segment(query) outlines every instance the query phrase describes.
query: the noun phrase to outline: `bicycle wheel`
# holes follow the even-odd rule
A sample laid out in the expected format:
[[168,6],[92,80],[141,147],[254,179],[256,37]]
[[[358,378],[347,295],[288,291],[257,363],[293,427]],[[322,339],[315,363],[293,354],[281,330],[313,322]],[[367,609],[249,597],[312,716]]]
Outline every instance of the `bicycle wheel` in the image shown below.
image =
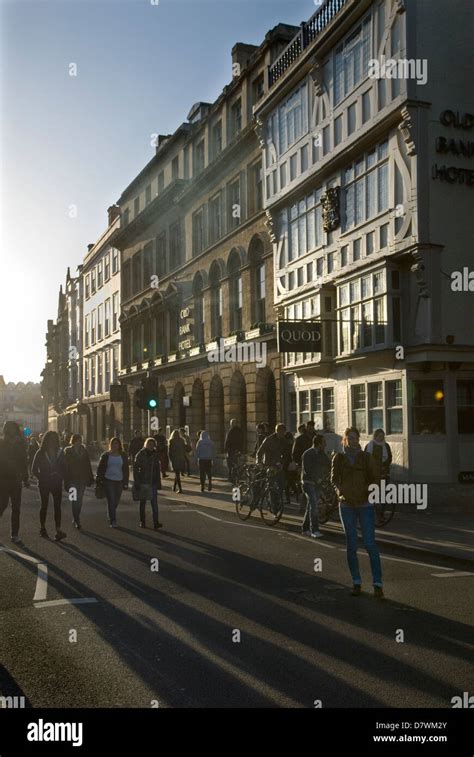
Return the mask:
[[253,497],[251,488],[247,483],[242,483],[239,485],[234,487],[232,495],[235,502],[236,512],[239,518],[244,521],[248,519],[252,513],[252,509],[251,505]]
[[385,505],[375,504],[375,523],[376,527],[381,528],[385,526],[392,520],[395,510],[395,502],[389,505]]
[[266,525],[273,526],[279,521],[283,513],[284,506],[282,493],[278,487],[269,485],[265,487],[265,488],[260,499],[259,506],[261,516]]

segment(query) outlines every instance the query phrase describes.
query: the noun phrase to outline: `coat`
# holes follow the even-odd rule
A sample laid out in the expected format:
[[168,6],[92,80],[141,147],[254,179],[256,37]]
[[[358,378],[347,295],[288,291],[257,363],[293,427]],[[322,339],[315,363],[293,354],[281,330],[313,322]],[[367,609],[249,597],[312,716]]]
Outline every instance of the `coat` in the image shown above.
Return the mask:
[[149,450],[143,447],[136,455],[134,460],[133,469],[135,487],[139,487],[143,484],[155,484],[159,489],[161,486],[160,461],[158,452],[155,450]]
[[65,457],[63,449],[60,447],[54,459],[50,459],[44,449],[40,448],[34,458],[32,468],[32,474],[37,477],[40,485],[51,487],[61,486],[65,475]]
[[184,472],[186,469],[186,448],[184,438],[177,436],[169,441],[169,456],[173,470],[176,472]]
[[[107,468],[108,459],[110,452],[104,452],[100,458],[96,476],[96,484],[103,485],[105,479],[105,475]],[[122,451],[121,455],[123,464],[122,471],[123,475],[122,482],[124,486],[128,486],[129,478],[129,465],[127,456]]]
[[13,482],[18,483],[21,481],[27,482],[28,478],[28,468],[27,455],[23,441],[19,438],[17,441],[11,442],[4,440],[0,440],[0,487],[8,482]]
[[208,432],[203,431],[199,440],[197,443],[196,448],[195,455],[197,460],[213,460],[215,456],[215,451],[214,444],[210,438]]
[[78,453],[73,446],[69,446],[64,450],[65,462],[65,469],[64,486],[67,491],[71,486],[75,484],[86,486],[91,486],[94,482],[94,478],[89,455],[84,445],[80,445]]
[[291,447],[290,443],[285,437],[281,437],[275,432],[267,437],[265,439],[257,452],[257,460],[260,464],[262,462],[268,466],[274,466],[280,464],[283,466],[289,462],[289,457],[291,454]]
[[387,453],[387,458],[383,462],[383,446],[375,443],[371,445],[369,441],[365,448],[365,452],[369,454],[372,470],[373,480],[378,483],[383,479],[388,479],[392,460],[392,454],[390,446],[387,442],[384,442]]
[[137,453],[143,448],[145,439],[141,436],[137,437],[133,437],[129,444],[128,452],[129,456],[133,460]]
[[301,466],[302,458],[303,453],[307,450],[312,446],[312,439],[310,433],[305,432],[296,437],[292,449],[292,460],[299,466]]
[[234,426],[230,428],[226,436],[225,441],[224,450],[226,454],[233,454],[243,451],[243,438],[242,431],[239,426]]
[[350,461],[347,452],[338,453],[333,457],[331,476],[331,483],[336,487],[340,494],[339,498],[341,503],[353,506],[361,505],[367,503],[369,494],[368,487],[373,482],[370,459],[369,455],[359,448],[353,464]]

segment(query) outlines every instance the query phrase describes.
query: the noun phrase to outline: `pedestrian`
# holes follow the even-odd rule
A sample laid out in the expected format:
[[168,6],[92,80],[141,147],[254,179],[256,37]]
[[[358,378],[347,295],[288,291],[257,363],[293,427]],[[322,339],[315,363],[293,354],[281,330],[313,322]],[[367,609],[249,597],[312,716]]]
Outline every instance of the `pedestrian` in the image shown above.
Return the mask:
[[265,423],[259,423],[257,426],[257,436],[255,445],[254,450],[254,457],[256,457],[257,452],[263,442],[268,435],[268,431]]
[[197,442],[195,454],[199,466],[199,470],[201,487],[201,492],[204,492],[205,488],[206,476],[208,481],[208,492],[212,491],[212,467],[215,456],[215,449],[214,444],[210,438],[209,433],[205,430],[201,431],[199,441]]
[[155,435],[155,439],[157,447],[157,451],[160,462],[161,474],[162,478],[168,478],[169,463],[168,448],[168,444],[165,433],[163,428],[159,428],[157,434]]
[[385,440],[385,433],[383,429],[379,428],[374,431],[372,440],[368,442],[365,448],[365,452],[369,454],[372,468],[373,481],[379,485],[383,478],[388,484],[390,476],[390,468],[392,461],[392,454],[390,446]]
[[179,428],[179,432],[185,443],[185,467],[186,475],[190,477],[190,460],[189,456],[192,452],[192,446],[191,441],[189,435],[184,427]]
[[28,470],[31,475],[31,471],[35,455],[38,450],[40,445],[38,441],[35,436],[32,436],[29,442],[28,447]]
[[47,513],[50,495],[52,495],[56,530],[55,540],[60,541],[66,537],[66,533],[61,530],[61,512],[62,490],[65,472],[65,461],[64,452],[60,445],[59,433],[52,431],[47,431],[43,437],[40,448],[37,452],[33,461],[32,472],[38,480],[38,487],[41,501],[40,514],[40,535],[45,538],[49,538],[46,528]]
[[285,479],[285,489],[287,506],[291,504],[291,493],[293,492],[298,500],[299,494],[299,476],[298,467],[292,459],[292,450],[294,443],[294,437],[292,432],[288,431],[285,434],[288,445],[284,459],[283,468]]
[[[292,450],[292,461],[297,467],[297,476],[299,480],[301,476],[302,455],[306,450],[311,448],[313,438],[310,431],[308,431],[306,424],[300,424],[298,427],[298,434],[295,439]],[[301,491],[299,497],[300,501],[300,506],[299,510],[300,514],[306,513],[307,506],[306,495],[301,496]]]
[[0,517],[11,502],[11,542],[16,543],[22,542],[19,536],[22,487],[22,482],[25,487],[29,487],[27,457],[20,429],[17,423],[13,421],[6,421],[3,427],[3,438],[0,442]]
[[158,491],[161,487],[160,464],[156,441],[153,437],[146,438],[146,440],[143,448],[136,454],[133,465],[134,485],[139,501],[139,506],[140,528],[146,528],[146,515],[145,510],[147,500],[151,503],[154,530],[157,530],[163,526],[159,521],[158,502]]
[[257,464],[262,464],[273,469],[273,477],[282,497],[285,485],[284,466],[289,454],[289,449],[291,455],[291,448],[286,437],[286,428],[284,424],[280,423],[275,426],[275,432],[267,436],[257,452]]
[[94,479],[89,453],[83,444],[81,435],[77,434],[73,434],[70,439],[70,445],[66,447],[64,451],[65,459],[65,470],[64,487],[69,496],[72,507],[73,524],[76,529],[81,530],[81,513],[84,493],[87,486],[92,486]]
[[175,429],[170,436],[169,445],[169,456],[175,476],[173,487],[173,492],[182,493],[181,475],[185,468],[186,462],[185,464],[186,453],[185,442],[178,429]]
[[318,507],[321,494],[321,484],[328,477],[330,470],[330,460],[325,452],[326,442],[324,436],[320,434],[316,434],[313,439],[312,446],[302,454],[301,477],[303,490],[307,501],[305,517],[302,526],[302,534],[321,539],[322,535],[319,530]]
[[311,420],[306,422],[306,431],[310,438],[311,442],[311,445],[315,434],[316,434],[315,425],[314,421]]
[[378,548],[375,542],[375,508],[368,500],[368,488],[372,481],[370,456],[360,448],[360,434],[356,428],[346,428],[343,439],[343,451],[334,456],[332,463],[331,481],[336,490],[340,504],[340,517],[346,535],[347,559],[353,583],[351,594],[358,597],[361,593],[361,579],[357,554],[358,540],[356,523],[360,523],[364,545],[369,555],[374,589],[374,596],[379,599],[384,599],[380,557]]
[[133,464],[134,459],[137,453],[143,448],[144,444],[144,438],[139,430],[134,430],[134,436],[129,444],[128,452],[130,464]]
[[244,447],[242,430],[238,425],[236,419],[231,419],[229,431],[227,433],[225,439],[224,450],[226,454],[229,476],[229,480],[233,482],[233,473],[236,466],[238,456],[242,453]]
[[108,451],[103,453],[99,461],[96,477],[96,485],[99,489],[103,489],[107,502],[107,509],[108,519],[111,527],[116,528],[117,524],[116,512],[118,507],[123,490],[128,489],[129,475],[129,465],[127,456],[123,451],[121,440],[117,436],[110,439]]

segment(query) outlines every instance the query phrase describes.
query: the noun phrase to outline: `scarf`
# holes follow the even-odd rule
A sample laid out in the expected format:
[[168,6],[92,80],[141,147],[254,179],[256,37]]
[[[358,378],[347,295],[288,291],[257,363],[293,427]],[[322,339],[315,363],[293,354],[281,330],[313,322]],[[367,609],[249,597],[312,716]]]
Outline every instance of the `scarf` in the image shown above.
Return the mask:
[[385,462],[388,458],[388,454],[387,447],[385,442],[378,442],[375,440],[371,440],[368,444],[366,450],[368,453],[372,455],[374,451],[374,445],[377,445],[378,447],[382,447],[382,462]]

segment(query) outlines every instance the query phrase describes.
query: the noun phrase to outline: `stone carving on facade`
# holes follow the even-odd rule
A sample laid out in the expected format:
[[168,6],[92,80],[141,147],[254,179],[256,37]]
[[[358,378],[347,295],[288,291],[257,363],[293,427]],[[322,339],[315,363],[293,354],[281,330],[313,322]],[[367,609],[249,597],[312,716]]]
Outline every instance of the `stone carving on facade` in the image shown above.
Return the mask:
[[405,0],[395,0],[395,9],[397,14],[401,14],[405,13],[406,9],[406,4]]
[[425,269],[423,258],[420,252],[416,251],[412,251],[412,255],[416,262],[411,266],[411,270],[415,275],[419,291],[419,295],[424,298],[429,298],[430,294],[428,290],[428,286],[425,279],[423,272]]
[[270,211],[268,209],[265,211],[267,218],[265,222],[265,226],[267,229],[271,241],[275,243],[277,241],[276,236],[275,223]]
[[325,232],[330,232],[337,228],[340,224],[340,187],[337,186],[332,188],[328,188],[325,194],[321,197],[322,213],[323,227]]
[[315,94],[319,97],[323,95],[324,89],[324,74],[323,67],[320,61],[316,56],[311,60],[312,66],[310,73],[310,75],[313,81],[315,90]]
[[405,107],[401,110],[402,122],[397,126],[402,136],[407,147],[407,154],[411,156],[412,155],[416,155],[416,148],[411,134],[412,122],[411,116],[407,108]]
[[255,126],[255,132],[256,132],[260,147],[263,149],[265,148],[264,131],[264,126],[262,121],[260,117],[256,117]]

